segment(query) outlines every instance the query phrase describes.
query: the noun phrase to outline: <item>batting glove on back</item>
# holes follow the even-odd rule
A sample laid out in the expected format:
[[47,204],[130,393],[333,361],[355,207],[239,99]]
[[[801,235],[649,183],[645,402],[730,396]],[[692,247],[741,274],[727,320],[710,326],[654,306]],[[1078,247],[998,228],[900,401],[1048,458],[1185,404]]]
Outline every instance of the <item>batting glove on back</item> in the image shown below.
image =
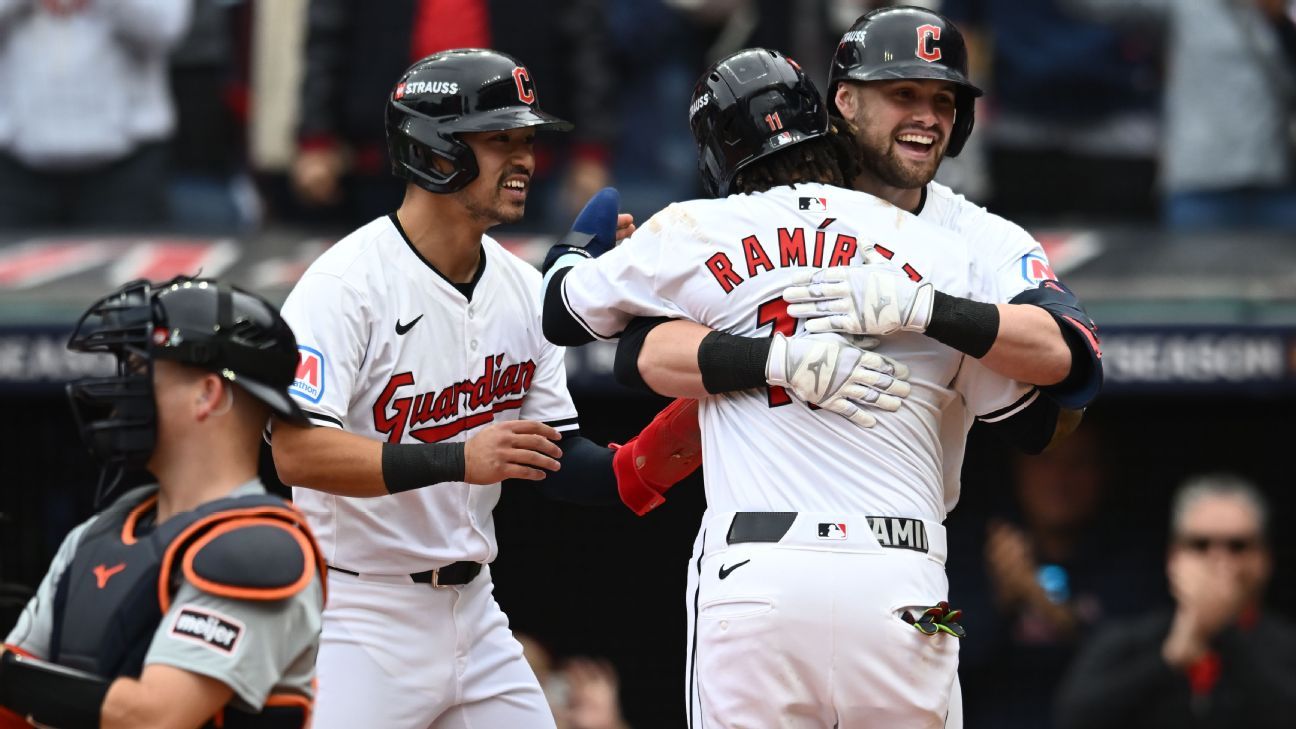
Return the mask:
[[866,255],[867,264],[858,266],[834,267],[802,272],[794,285],[784,290],[783,297],[789,304],[787,311],[793,317],[806,320],[805,330],[814,333],[832,332],[861,335],[888,335],[898,331],[925,332],[931,318],[935,289],[930,283],[920,284],[912,281],[906,273],[870,250]]
[[775,333],[765,371],[769,385],[785,387],[798,399],[842,416],[861,427],[871,427],[878,421],[867,409],[874,408],[893,412],[899,409],[903,398],[909,396],[908,369],[905,365],[873,352],[855,346],[844,337],[836,334],[810,334],[791,338]]

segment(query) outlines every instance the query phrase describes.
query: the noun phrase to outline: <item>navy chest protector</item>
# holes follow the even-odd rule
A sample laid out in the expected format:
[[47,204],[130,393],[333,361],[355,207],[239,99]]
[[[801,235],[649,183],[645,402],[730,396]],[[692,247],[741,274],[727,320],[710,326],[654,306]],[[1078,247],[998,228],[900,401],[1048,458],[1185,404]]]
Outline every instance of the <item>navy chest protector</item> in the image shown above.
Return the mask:
[[[220,499],[173,517],[154,529],[140,529],[140,521],[155,509],[157,495],[145,493],[138,497],[124,496],[91,525],[79,542],[74,557],[61,577],[55,596],[50,662],[111,678],[140,676],[149,646],[181,583],[187,581],[204,591],[247,600],[278,600],[296,594],[315,577],[325,580],[325,568],[302,517],[281,499],[264,494]],[[228,710],[222,720],[224,726],[300,727],[305,722],[310,702],[303,698],[285,703],[274,695],[265,712],[255,716]],[[283,720],[264,723],[276,714]]]

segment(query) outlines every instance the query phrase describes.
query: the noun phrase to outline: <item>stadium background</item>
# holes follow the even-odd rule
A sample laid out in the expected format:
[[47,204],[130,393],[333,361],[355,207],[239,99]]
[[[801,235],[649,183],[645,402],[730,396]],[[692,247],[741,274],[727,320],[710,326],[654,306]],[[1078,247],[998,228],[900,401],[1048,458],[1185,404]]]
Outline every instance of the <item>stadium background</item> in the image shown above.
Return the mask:
[[[1122,27],[1076,50],[1075,39],[1094,39],[1091,25],[1057,26],[1062,0],[1021,2],[1015,23],[1049,22],[1052,34],[1029,36],[1040,65],[1032,79],[1000,48],[1024,29],[995,26],[997,3],[947,2],[944,10],[966,19],[983,53],[973,79],[990,88],[970,149],[940,177],[1026,226],[1043,242],[1056,271],[1085,301],[1104,335],[1107,389],[1081,426],[1099,436],[1103,479],[1100,508],[1085,522],[1083,544],[1141,576],[1136,605],[1148,609],[1169,603],[1162,569],[1169,499],[1172,489],[1189,474],[1227,469],[1256,481],[1271,500],[1277,567],[1268,602],[1280,606],[1296,600],[1296,539],[1284,521],[1296,504],[1290,485],[1291,412],[1296,402],[1296,231],[1182,230],[1163,224],[1157,154],[1165,36]],[[82,449],[61,389],[65,380],[103,365],[74,357],[61,348],[76,315],[93,297],[130,278],[193,273],[221,276],[280,301],[312,258],[364,217],[366,194],[393,208],[390,183],[365,176],[360,152],[337,204],[312,206],[293,191],[293,160],[309,143],[295,121],[299,106],[284,89],[299,89],[307,2],[197,0],[190,40],[179,46],[171,71],[180,124],[173,138],[172,216],[165,225],[140,230],[65,228],[0,231],[0,557],[0,630],[6,631],[67,530],[89,514],[97,470]],[[547,150],[526,222],[496,236],[516,253],[536,263],[571,216],[573,200],[602,177],[575,179],[578,163],[595,161],[641,222],[667,202],[698,192],[684,113],[692,80],[707,60],[733,47],[767,45],[789,51],[822,80],[833,38],[870,3],[821,0],[786,2],[609,0],[604,2],[488,3],[493,37],[535,69],[542,105],[581,124],[586,114],[598,134]],[[677,486],[666,505],[641,520],[619,509],[583,509],[546,501],[523,488],[508,488],[496,513],[501,555],[493,566],[497,597],[516,627],[546,643],[557,656],[607,656],[620,672],[622,707],[631,727],[682,726],[686,561],[704,503],[699,476]],[[962,502],[951,517],[951,582],[984,593],[984,532],[992,520],[1022,521],[1009,452],[975,429],[968,449]],[[586,435],[605,442],[629,438],[665,401],[626,391],[609,378],[611,348],[595,346],[569,353],[569,377]],[[979,686],[976,671],[999,677],[1002,696],[1048,693],[1018,635],[988,644],[990,610],[966,616],[964,686]],[[577,37],[564,49],[542,48],[527,35],[541,15],[583,19],[582,33],[602,25],[603,37]],[[1047,726],[1046,695],[984,726]],[[1151,137],[1111,132],[1114,116],[1150,125]],[[567,97],[574,87],[596,94],[601,110]],[[196,54],[199,38],[222,39],[217,53]],[[1104,58],[1106,77],[1076,78]],[[382,87],[369,93],[373,115],[381,115]],[[264,77],[271,57],[280,75]],[[1093,113],[1075,112],[1080,96]],[[1104,49],[1122,49],[1115,64]]]

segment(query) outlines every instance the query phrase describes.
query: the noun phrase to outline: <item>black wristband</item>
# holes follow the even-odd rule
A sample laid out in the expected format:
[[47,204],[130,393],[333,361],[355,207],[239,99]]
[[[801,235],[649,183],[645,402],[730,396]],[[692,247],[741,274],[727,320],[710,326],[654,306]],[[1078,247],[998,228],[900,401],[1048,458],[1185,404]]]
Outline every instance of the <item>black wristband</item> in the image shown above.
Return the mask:
[[714,394],[751,389],[767,385],[766,365],[771,345],[771,339],[738,336],[717,331],[713,331],[704,338],[698,349],[698,363],[704,387],[709,393]]
[[383,443],[382,452],[382,469],[384,483],[390,493],[402,492],[441,482],[463,481],[465,474],[465,454],[463,441],[454,443],[404,444]]
[[952,296],[936,291],[934,295],[931,318],[926,330],[928,336],[957,350],[977,358],[984,356],[991,348],[998,335],[1000,320],[998,309],[995,305]]

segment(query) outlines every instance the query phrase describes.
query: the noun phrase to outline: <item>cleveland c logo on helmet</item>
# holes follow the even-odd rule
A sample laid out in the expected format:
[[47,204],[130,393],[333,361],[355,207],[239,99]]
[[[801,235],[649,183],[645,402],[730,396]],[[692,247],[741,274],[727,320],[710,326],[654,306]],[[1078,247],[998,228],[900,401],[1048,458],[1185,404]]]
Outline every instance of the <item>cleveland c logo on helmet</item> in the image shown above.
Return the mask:
[[916,53],[917,57],[930,63],[940,60],[942,56],[942,50],[931,42],[940,40],[942,30],[939,26],[927,24],[917,28],[918,43]]
[[453,49],[435,53],[411,65],[398,80],[385,109],[385,121],[388,149],[393,173],[432,193],[445,194],[461,190],[479,175],[476,157],[462,134],[526,128],[569,131],[572,124],[544,112],[539,105],[536,85],[527,68],[511,55],[484,49]]
[[513,70],[512,75],[517,87],[519,101],[525,104],[532,104],[535,100],[534,85],[531,80],[529,73],[525,67],[519,67]]
[[832,60],[826,97],[830,113],[839,114],[834,100],[838,86],[843,82],[861,83],[882,82],[906,79],[943,81],[953,84],[956,95],[956,116],[945,153],[946,157],[958,156],[974,126],[975,99],[983,94],[968,78],[968,57],[966,43],[959,29],[943,15],[918,7],[893,6],[874,10],[860,17],[842,37]]

